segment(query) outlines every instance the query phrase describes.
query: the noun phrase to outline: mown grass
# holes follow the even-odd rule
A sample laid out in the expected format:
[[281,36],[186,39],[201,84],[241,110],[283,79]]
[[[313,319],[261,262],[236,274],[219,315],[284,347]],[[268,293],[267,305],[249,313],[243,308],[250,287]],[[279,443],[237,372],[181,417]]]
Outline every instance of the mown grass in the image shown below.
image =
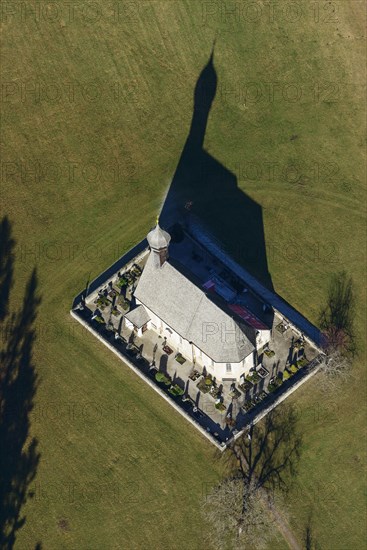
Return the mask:
[[[207,59],[216,35],[215,60],[219,87],[209,118],[205,146],[209,153],[237,175],[239,186],[262,206],[269,267],[275,290],[315,323],[331,273],[345,268],[353,277],[358,298],[356,321],[360,342],[365,334],[364,156],[363,97],[364,9],[361,2],[338,2],[338,21],[314,21],[307,2],[301,2],[302,16],[294,23],[281,12],[272,23],[266,13],[266,2],[257,2],[262,14],[257,23],[242,15],[224,16],[214,4],[191,2],[141,2],[122,6],[120,17],[115,20],[102,2],[100,20],[88,23],[77,8],[74,20],[70,22],[66,6],[59,1],[60,15],[54,22],[11,16],[2,22],[2,81],[11,85],[2,101],[2,160],[29,166],[27,177],[2,171],[2,214],[9,214],[17,242],[16,282],[12,299],[17,303],[30,269],[37,263],[42,296],[35,358],[41,380],[31,429],[40,441],[41,461],[35,484],[36,495],[26,506],[27,523],[18,535],[17,548],[32,548],[40,540],[45,548],[200,548],[202,528],[198,510],[204,484],[217,480],[221,470],[208,443],[94,339],[71,321],[68,311],[73,297],[84,285],[90,273],[93,278],[144,235],[152,225],[177,164],[190,125],[194,84]],[[352,379],[338,395],[321,395],[316,378],[291,397],[299,408],[305,443],[297,484],[288,499],[293,515],[290,523],[301,541],[310,510],[316,539],[322,548],[364,548],[363,453],[365,379],[363,343]],[[296,102],[284,99],[286,84],[293,84],[303,94]],[[299,184],[284,175],[286,167],[295,163],[301,168]],[[35,177],[29,168],[36,160],[47,172],[45,177]],[[263,171],[255,180],[245,169],[252,162]],[[40,83],[43,94],[38,102],[28,90]],[[225,243],[241,259],[241,241]],[[261,89],[263,97],[255,103],[250,83]],[[267,177],[266,163],[278,163],[274,177]],[[269,100],[267,82],[276,85],[274,99]],[[60,173],[55,177],[51,167],[56,165]],[[49,98],[57,89],[60,99]]]

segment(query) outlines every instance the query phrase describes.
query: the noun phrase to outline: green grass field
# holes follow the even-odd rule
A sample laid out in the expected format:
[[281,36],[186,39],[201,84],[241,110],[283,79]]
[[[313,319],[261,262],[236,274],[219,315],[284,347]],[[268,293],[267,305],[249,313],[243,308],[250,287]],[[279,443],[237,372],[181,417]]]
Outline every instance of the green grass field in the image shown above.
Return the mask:
[[[2,152],[1,215],[9,215],[17,245],[12,306],[18,305],[33,265],[37,265],[42,301],[37,322],[38,336],[33,355],[40,379],[32,421],[32,434],[38,438],[41,458],[33,488],[36,496],[25,505],[26,524],[17,534],[16,549],[31,549],[40,541],[44,549],[156,548],[202,550],[205,533],[198,510],[202,494],[221,475],[222,466],[210,444],[98,342],[71,319],[69,312],[73,297],[83,288],[89,275],[95,277],[147,233],[154,222],[179,159],[190,126],[194,86],[216,40],[214,61],[219,83],[208,124],[204,148],[237,176],[239,187],[262,206],[268,262],[275,290],[315,323],[332,273],[344,269],[353,276],[357,297],[356,325],[361,349],[351,379],[337,394],[324,396],[318,388],[317,377],[290,398],[299,407],[304,444],[299,474],[288,498],[291,527],[302,545],[309,514],[316,548],[339,550],[363,550],[365,542],[365,361],[366,301],[364,88],[365,8],[361,1],[297,3],[301,12],[270,12],[266,2],[233,2],[234,15],[221,11],[217,2],[140,1],[112,4],[93,2],[101,11],[95,13],[89,3],[76,3],[74,13],[61,0],[52,8],[42,1],[41,13],[21,12],[18,4],[7,2],[2,15]],[[294,177],[286,168],[296,164],[302,177]],[[277,536],[272,548],[287,548],[285,541]],[[269,163],[275,165],[274,177],[268,174]],[[249,166],[256,165],[256,178]]]

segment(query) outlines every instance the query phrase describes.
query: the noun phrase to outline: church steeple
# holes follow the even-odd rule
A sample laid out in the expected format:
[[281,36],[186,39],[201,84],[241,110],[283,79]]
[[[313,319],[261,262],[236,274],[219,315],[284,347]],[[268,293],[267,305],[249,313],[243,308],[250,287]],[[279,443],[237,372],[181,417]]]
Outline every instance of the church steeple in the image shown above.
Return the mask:
[[168,232],[164,231],[159,225],[159,221],[157,216],[156,227],[150,231],[147,236],[147,240],[152,252],[156,259],[156,265],[161,267],[168,258],[168,248],[171,238]]

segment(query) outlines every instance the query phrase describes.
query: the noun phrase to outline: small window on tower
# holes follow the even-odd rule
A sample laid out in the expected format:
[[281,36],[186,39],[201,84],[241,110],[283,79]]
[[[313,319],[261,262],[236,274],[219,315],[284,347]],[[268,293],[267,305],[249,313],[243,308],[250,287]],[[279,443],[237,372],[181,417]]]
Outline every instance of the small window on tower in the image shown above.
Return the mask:
[[232,371],[231,363],[226,363],[226,372],[228,373]]

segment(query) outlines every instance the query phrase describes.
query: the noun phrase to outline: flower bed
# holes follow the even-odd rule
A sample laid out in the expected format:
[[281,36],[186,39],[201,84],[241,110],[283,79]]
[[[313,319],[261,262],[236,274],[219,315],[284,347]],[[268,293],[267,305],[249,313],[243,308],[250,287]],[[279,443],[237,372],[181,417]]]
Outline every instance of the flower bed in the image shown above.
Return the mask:
[[213,385],[210,388],[210,392],[209,392],[211,396],[215,399],[219,396],[221,392],[220,392],[219,388],[218,388]]
[[189,375],[189,379],[193,380],[191,381],[195,381],[201,376],[200,374],[197,370],[195,370]]
[[183,364],[187,361],[186,360],[180,353],[177,353],[175,357],[175,359],[178,363],[182,365]]
[[96,321],[101,324],[105,324],[105,322],[102,316],[98,315],[93,319]]
[[246,380],[252,382],[254,385],[258,383],[260,380],[261,379],[259,375],[255,372],[253,372],[253,373],[246,376]]
[[221,412],[224,412],[226,410],[226,406],[222,403],[220,402],[215,404],[215,408]]
[[197,385],[198,389],[204,393],[208,393],[210,391],[212,384],[212,380],[209,378],[203,378]]
[[184,394],[184,390],[179,386],[176,384],[172,386],[168,390],[170,394],[174,396],[180,396]]
[[246,401],[242,407],[242,408],[246,414],[248,412],[257,404],[252,400],[248,400],[250,401]]
[[111,301],[105,296],[99,296],[96,302],[97,306],[101,309],[103,310],[106,307],[110,305],[111,305]]
[[234,399],[238,399],[241,395],[241,394],[237,388],[234,388],[230,390],[229,395]]
[[276,389],[280,387],[282,383],[282,379],[278,376],[276,378],[272,379],[267,388],[268,392],[271,393],[275,391]]
[[262,401],[266,398],[268,394],[264,391],[262,391],[257,395],[255,397],[255,401],[256,403],[260,403]]
[[121,294],[118,298],[118,304],[124,311],[128,310],[130,305],[129,301],[125,299]]
[[262,378],[266,378],[269,374],[269,372],[265,367],[261,366],[260,367],[257,371],[257,374]]
[[239,387],[242,391],[246,393],[248,391],[252,388],[254,384],[249,380],[244,380],[246,381],[239,385]]
[[268,357],[270,358],[274,356],[275,354],[276,353],[272,350],[268,349],[266,350],[264,350],[264,354]]
[[287,329],[287,328],[282,321],[281,323],[280,323],[275,327],[277,331],[278,330],[282,335]]
[[157,372],[155,376],[155,378],[157,382],[165,384],[167,386],[169,386],[171,383],[171,379],[163,374],[162,372]]
[[293,364],[285,368],[287,369],[287,370],[291,375],[296,373],[298,370],[297,366]]
[[125,277],[121,277],[116,284],[117,287],[121,289],[122,288],[128,285],[128,282],[126,278]]
[[135,264],[134,264],[131,270],[132,274],[137,277],[141,276],[142,270],[139,265]]

